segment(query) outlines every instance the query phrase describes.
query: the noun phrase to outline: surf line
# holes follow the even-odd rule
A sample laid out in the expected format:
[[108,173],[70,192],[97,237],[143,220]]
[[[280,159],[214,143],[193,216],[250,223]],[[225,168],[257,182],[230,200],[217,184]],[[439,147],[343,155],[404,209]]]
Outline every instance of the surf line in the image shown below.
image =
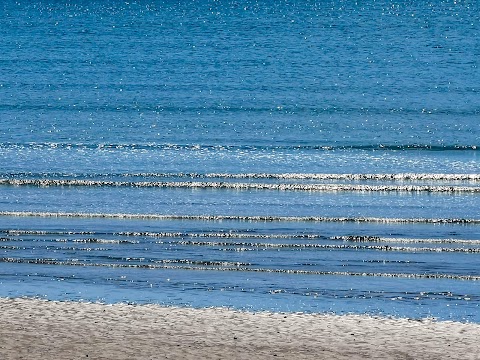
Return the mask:
[[[86,235],[90,236],[105,235],[133,237],[172,238],[211,238],[244,239],[289,239],[312,240],[329,240],[345,242],[374,243],[403,243],[412,244],[417,243],[440,244],[457,244],[480,245],[480,239],[431,238],[405,238],[385,237],[366,235],[344,235],[327,237],[319,234],[311,233],[307,233],[259,234],[247,232],[162,232],[136,231],[105,232],[85,231],[56,231],[34,230],[8,229],[0,229],[0,234],[4,234],[7,237],[0,237],[0,241],[11,241],[12,238],[16,241],[25,241],[18,237],[23,235],[50,236],[57,235],[61,236]],[[77,242],[96,242],[96,238],[89,237],[84,239],[66,240],[62,240],[62,242],[72,241]],[[43,241],[51,241],[56,242],[61,240],[55,238],[51,240],[40,240]],[[131,240],[134,244],[139,242]],[[27,241],[39,241],[30,239]],[[131,241],[129,240],[124,240],[126,243]],[[110,241],[120,241],[118,240],[107,240]]]
[[110,178],[114,177],[127,178],[165,178],[216,179],[266,179],[289,180],[331,180],[354,181],[364,180],[379,181],[418,181],[422,180],[435,181],[468,181],[473,182],[480,181],[480,174],[476,173],[465,174],[433,173],[328,173],[190,173],[186,172],[174,173],[157,173],[153,172],[127,173],[66,173],[54,172],[50,173],[46,172],[42,173],[20,172],[16,173],[6,173],[0,174],[0,177],[4,178],[22,180],[34,177],[38,180],[45,179],[49,177],[59,177],[66,181],[65,177],[70,177],[74,179],[83,178],[83,180],[97,178]]
[[[303,243],[299,244],[283,243],[278,244],[266,243],[242,242],[226,242],[204,241],[180,241],[176,243],[181,245],[194,246],[230,247],[242,247],[250,249],[258,248],[269,249],[306,249],[329,250],[369,250],[391,252],[434,252],[438,253],[443,252],[470,253],[480,253],[480,248],[472,248],[424,247],[407,247],[383,245],[360,245],[338,244],[319,244]],[[163,244],[167,242],[157,242]]]
[[180,220],[203,221],[235,221],[258,222],[329,222],[352,223],[377,223],[434,224],[463,224],[480,225],[480,219],[458,218],[388,218],[366,217],[328,217],[306,216],[259,216],[225,215],[186,215],[152,214],[114,213],[93,213],[71,212],[40,212],[18,211],[0,211],[0,216],[7,217],[41,217],[46,218],[50,217],[57,218],[93,218],[116,219],[162,220]]
[[[395,181],[417,181],[421,180],[438,181],[480,181],[480,174],[458,174],[436,173],[366,173],[132,173],[118,174],[118,176],[125,177],[133,177],[184,178],[204,178],[247,179],[257,179],[312,180],[347,180],[351,181],[366,180]],[[107,173],[102,176],[109,176]]]
[[480,186],[427,185],[377,185],[355,184],[306,184],[284,183],[277,184],[263,183],[212,182],[208,181],[203,182],[193,181],[173,181],[169,182],[145,181],[141,182],[121,181],[111,181],[64,179],[0,179],[0,185],[15,186],[56,187],[119,187],[142,188],[178,188],[201,189],[256,190],[299,191],[322,192],[346,192],[350,191],[363,192],[416,192],[439,193],[480,193]]
[[0,263],[19,263],[24,264],[47,265],[68,266],[91,267],[124,268],[151,269],[166,269],[185,270],[208,271],[243,272],[270,273],[279,273],[297,275],[318,275],[368,277],[404,278],[421,279],[444,279],[461,280],[480,281],[480,276],[476,275],[463,275],[439,273],[389,273],[357,272],[325,271],[290,269],[264,268],[254,268],[239,266],[208,266],[176,265],[170,265],[161,263],[153,264],[92,263],[80,261],[64,260],[66,261],[47,259],[31,259],[4,257],[0,259]]

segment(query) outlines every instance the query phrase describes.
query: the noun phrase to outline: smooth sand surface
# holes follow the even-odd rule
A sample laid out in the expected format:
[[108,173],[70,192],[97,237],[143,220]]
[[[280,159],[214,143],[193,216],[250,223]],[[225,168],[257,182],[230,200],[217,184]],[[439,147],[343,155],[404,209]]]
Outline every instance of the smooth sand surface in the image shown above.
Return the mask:
[[480,325],[426,320],[391,319],[362,316],[342,316],[239,312],[223,309],[203,309],[171,308],[152,305],[135,306],[122,304],[110,305],[70,302],[57,302],[27,299],[0,299],[0,359],[123,359],[337,359],[480,359]]

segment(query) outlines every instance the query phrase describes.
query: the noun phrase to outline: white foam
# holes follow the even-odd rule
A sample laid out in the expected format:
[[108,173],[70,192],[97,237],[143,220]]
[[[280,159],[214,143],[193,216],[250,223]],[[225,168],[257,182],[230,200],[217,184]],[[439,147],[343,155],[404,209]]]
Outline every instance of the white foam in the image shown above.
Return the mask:
[[446,239],[436,238],[404,238],[386,237],[364,236],[350,236],[336,236],[329,238],[332,240],[336,240],[356,242],[378,242],[401,243],[420,243],[443,244],[461,244],[476,245],[480,245],[480,240],[466,239],[458,239],[450,238]]
[[338,276],[375,277],[403,278],[422,279],[447,279],[476,281],[480,280],[480,276],[476,275],[462,275],[435,273],[384,273],[362,272],[321,271],[311,270],[286,269],[264,268],[255,268],[239,266],[227,267],[179,265],[155,264],[125,264],[93,263],[77,261],[73,260],[61,261],[49,259],[28,259],[5,257],[0,259],[0,262],[11,263],[20,263],[67,266],[98,267],[121,268],[159,269],[172,269],[185,270],[208,271],[236,271],[247,272],[270,273],[277,273],[303,275]]
[[230,215],[178,215],[156,214],[105,213],[45,212],[14,211],[0,211],[0,216],[29,217],[55,217],[78,218],[95,218],[118,219],[135,219],[158,220],[181,220],[204,221],[228,221],[269,222],[339,222],[344,223],[348,222],[355,223],[413,223],[436,224],[470,224],[475,225],[480,224],[480,219],[460,218],[389,218],[367,217],[328,217],[306,216],[252,216]]
[[165,182],[147,181],[139,182],[117,181],[84,180],[72,179],[0,179],[0,185],[49,187],[56,186],[89,187],[122,187],[145,188],[189,188],[212,189],[253,190],[301,191],[334,192],[354,191],[359,192],[417,192],[440,193],[480,193],[480,187],[468,186],[442,185],[378,185],[356,184],[309,184],[287,183],[247,183],[225,182],[202,182],[194,181],[186,182],[182,181],[176,182]]

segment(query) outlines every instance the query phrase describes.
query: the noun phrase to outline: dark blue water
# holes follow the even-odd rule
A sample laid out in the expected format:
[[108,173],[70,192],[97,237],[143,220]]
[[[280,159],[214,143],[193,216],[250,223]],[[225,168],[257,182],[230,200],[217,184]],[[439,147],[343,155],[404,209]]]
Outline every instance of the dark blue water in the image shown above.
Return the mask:
[[169,1],[103,2],[92,0],[72,2],[40,1],[33,3],[2,2],[0,12],[0,296],[38,296],[52,299],[171,304],[193,306],[225,306],[249,310],[360,313],[479,322],[480,204],[480,86],[480,9],[475,1],[390,2],[302,1],[262,2],[206,1],[179,2]]

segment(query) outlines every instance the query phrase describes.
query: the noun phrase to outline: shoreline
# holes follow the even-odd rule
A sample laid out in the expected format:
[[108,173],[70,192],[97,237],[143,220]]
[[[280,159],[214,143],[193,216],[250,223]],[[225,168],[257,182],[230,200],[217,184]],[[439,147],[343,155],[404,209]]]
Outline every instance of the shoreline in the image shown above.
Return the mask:
[[261,359],[269,358],[283,359],[409,359],[413,358],[432,359],[447,358],[480,359],[480,324],[440,321],[428,319],[420,320],[376,317],[361,315],[339,315],[254,312],[246,312],[217,308],[198,309],[149,305],[106,304],[75,302],[63,302],[24,298],[0,298],[0,358],[5,359],[150,359]]

